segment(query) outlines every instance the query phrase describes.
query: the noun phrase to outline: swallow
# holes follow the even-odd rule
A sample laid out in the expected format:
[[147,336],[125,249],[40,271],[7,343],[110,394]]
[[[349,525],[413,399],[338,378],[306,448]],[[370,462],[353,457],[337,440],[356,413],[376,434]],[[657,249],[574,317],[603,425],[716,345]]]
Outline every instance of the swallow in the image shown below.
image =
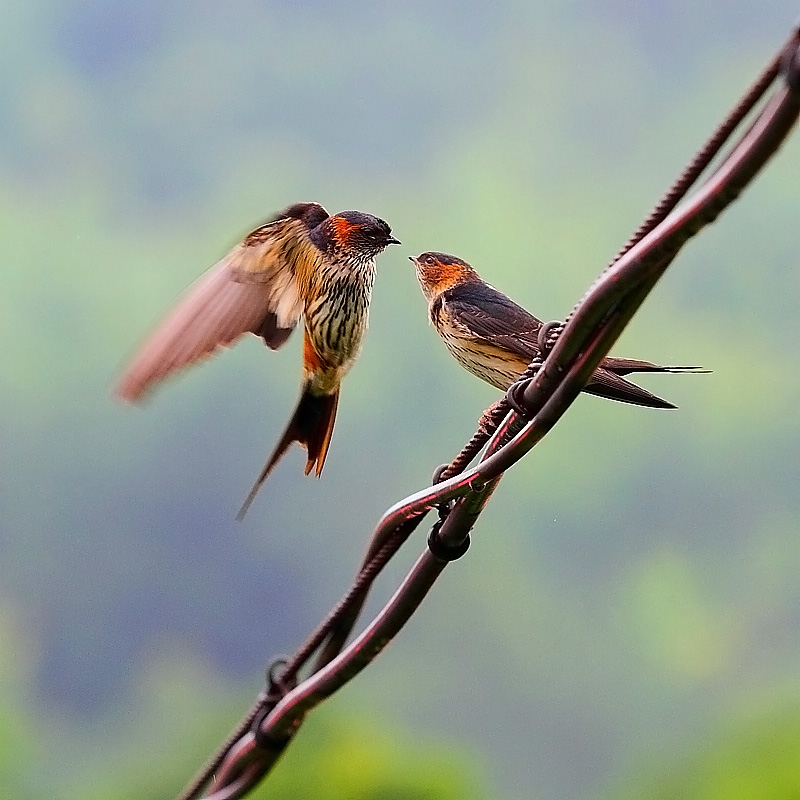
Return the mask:
[[377,257],[389,244],[399,244],[386,221],[360,211],[346,211],[330,216],[320,204],[307,202],[292,205],[245,236],[243,240],[192,285],[139,351],[121,377],[116,394],[125,401],[136,402],[168,376],[233,344],[247,332],[260,337],[273,351],[285,343],[300,319],[304,319],[303,374],[300,398],[287,427],[238,514],[241,519],[264,481],[292,443],[297,442],[307,450],[305,473],[321,474],[330,444],[342,381],[358,357],[367,325]]
[[[538,335],[543,323],[504,294],[485,282],[469,264],[457,257],[437,252],[427,252],[411,258],[423,293],[428,302],[429,319],[453,356],[469,372],[499,389],[506,391],[516,382],[532,360],[539,354]],[[604,398],[651,408],[672,409],[677,407],[622,377],[637,372],[701,372],[697,367],[660,366],[646,361],[609,357],[602,361],[583,391]]]

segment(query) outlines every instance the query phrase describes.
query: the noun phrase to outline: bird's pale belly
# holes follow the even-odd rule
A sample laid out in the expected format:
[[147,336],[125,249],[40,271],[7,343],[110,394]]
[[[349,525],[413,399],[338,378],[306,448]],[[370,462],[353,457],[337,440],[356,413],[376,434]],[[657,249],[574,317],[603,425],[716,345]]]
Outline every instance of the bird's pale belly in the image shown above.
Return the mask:
[[462,366],[477,377],[504,391],[508,389],[519,377],[525,368],[518,359],[499,349],[447,333],[443,333],[443,339],[449,351]]

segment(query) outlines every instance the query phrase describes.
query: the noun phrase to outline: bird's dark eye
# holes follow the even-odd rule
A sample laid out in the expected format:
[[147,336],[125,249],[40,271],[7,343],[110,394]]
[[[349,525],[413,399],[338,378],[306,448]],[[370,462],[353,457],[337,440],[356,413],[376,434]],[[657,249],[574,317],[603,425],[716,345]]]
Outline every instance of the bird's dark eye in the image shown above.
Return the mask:
[[425,263],[429,265],[433,265],[435,262],[434,256],[428,255],[423,258]]
[[368,240],[373,241],[381,242],[385,240],[389,234],[381,228],[373,227],[365,229],[364,234]]

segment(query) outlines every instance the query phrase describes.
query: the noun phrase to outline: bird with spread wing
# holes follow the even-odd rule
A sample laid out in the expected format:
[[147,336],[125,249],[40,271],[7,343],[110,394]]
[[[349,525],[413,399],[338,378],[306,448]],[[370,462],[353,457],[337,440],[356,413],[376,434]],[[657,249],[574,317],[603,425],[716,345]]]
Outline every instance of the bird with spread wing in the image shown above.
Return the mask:
[[133,359],[120,380],[117,392],[122,399],[135,403],[168,376],[234,342],[247,333],[256,334],[272,350],[284,344],[302,317],[304,326],[302,389],[295,412],[239,513],[241,519],[268,474],[294,441],[307,449],[306,473],[321,473],[329,447],[335,419],[341,383],[358,356],[367,324],[377,255],[391,244],[400,244],[385,221],[360,211],[345,211],[331,216],[317,203],[297,203],[251,232],[190,288]]

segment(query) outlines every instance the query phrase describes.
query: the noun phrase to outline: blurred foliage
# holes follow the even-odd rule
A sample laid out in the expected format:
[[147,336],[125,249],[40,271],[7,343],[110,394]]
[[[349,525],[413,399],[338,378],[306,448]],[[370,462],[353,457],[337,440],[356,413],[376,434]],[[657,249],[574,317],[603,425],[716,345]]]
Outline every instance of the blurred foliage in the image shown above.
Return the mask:
[[[3,691],[0,703],[0,794],[22,800],[56,800],[79,797],[89,800],[169,799],[174,796],[215,746],[222,730],[228,729],[250,699],[243,692],[226,687],[187,653],[164,648],[140,674],[140,683],[126,708],[117,707],[90,737],[80,734],[67,719],[42,708],[34,715],[25,679],[27,665],[19,653],[2,664]],[[340,712],[332,714],[325,711],[294,740],[266,785],[253,793],[252,797],[289,798],[308,795],[323,800],[475,800],[486,796],[476,771],[463,754],[439,741],[404,738],[361,712]],[[16,645],[18,641],[10,619],[0,626],[5,644]],[[98,737],[105,742],[100,750],[92,741]],[[27,714],[22,713],[21,702],[29,703]]]
[[[88,0],[33,0],[0,6],[0,337],[0,469],[1,786],[13,797],[168,797],[191,773],[257,691],[260,672],[271,655],[292,649],[345,587],[371,528],[384,507],[427,482],[432,468],[456,452],[496,393],[457,368],[433,334],[406,255],[432,249],[454,252],[543,318],[562,317],[786,34],[797,10],[788,2],[630,3],[619,2],[460,4],[447,0],[398,4]],[[712,796],[726,776],[791,798],[796,722],[769,709],[793,703],[800,667],[798,405],[800,401],[797,216],[800,143],[792,141],[740,202],[680,257],[615,351],[663,362],[704,364],[713,376],[652,378],[646,385],[682,407],[664,415],[586,398],[502,484],[482,521],[469,557],[451,568],[397,644],[324,712],[313,716],[268,786],[275,793],[362,797],[470,797],[474,783],[503,798],[587,798],[630,770],[632,791]],[[114,375],[148,328],[183,288],[258,220],[301,198],[320,200],[332,211],[357,207],[386,217],[404,246],[382,256],[365,352],[346,384],[324,479],[303,481],[298,453],[282,464],[241,526],[232,517],[290,412],[298,382],[298,340],[276,355],[251,340],[163,388],[141,412],[121,408],[109,397]],[[762,694],[771,698],[757,724],[740,721],[741,707]],[[666,778],[658,770],[680,746],[688,755]],[[373,608],[419,547],[382,582]],[[765,756],[733,765],[747,747]]]
[[791,708],[777,710],[756,720],[742,721],[733,729],[721,732],[695,752],[677,758],[669,764],[647,769],[624,787],[607,796],[616,800],[625,800],[646,797],[656,800],[781,800],[798,796],[800,792],[800,710],[795,701]]

